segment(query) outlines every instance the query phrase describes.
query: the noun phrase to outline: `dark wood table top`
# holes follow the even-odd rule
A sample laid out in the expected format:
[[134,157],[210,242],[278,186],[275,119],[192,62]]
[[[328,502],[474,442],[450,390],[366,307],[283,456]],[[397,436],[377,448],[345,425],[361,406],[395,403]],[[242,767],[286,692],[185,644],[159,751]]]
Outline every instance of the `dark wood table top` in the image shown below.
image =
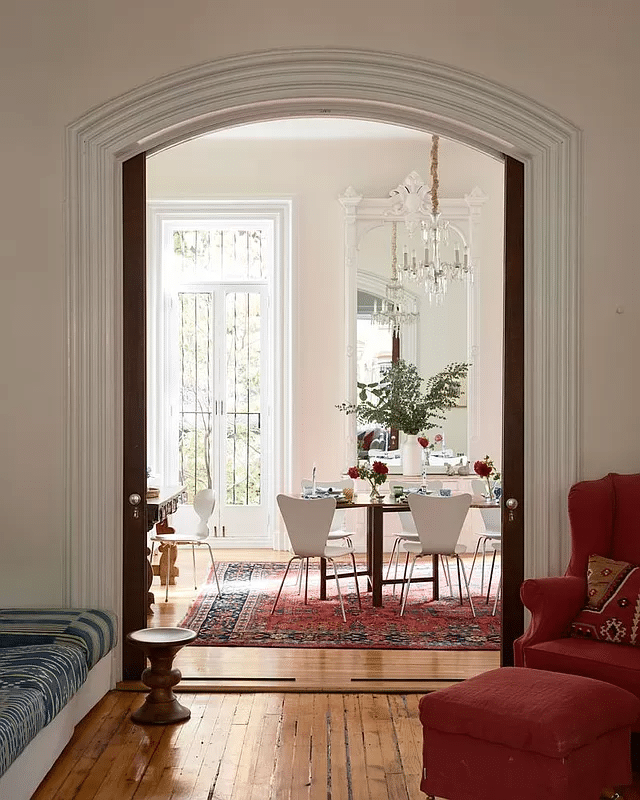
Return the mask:
[[[406,500],[397,500],[392,496],[388,494],[383,494],[380,501],[371,500],[367,491],[354,494],[353,502],[349,502],[342,500],[337,502],[337,507],[342,509],[347,508],[360,508],[381,506],[385,510],[408,511],[409,507]],[[481,495],[472,495],[471,508],[500,508],[500,501],[487,502]],[[454,495],[464,494],[464,492],[456,491],[451,494]],[[440,496],[434,492],[433,496]]]

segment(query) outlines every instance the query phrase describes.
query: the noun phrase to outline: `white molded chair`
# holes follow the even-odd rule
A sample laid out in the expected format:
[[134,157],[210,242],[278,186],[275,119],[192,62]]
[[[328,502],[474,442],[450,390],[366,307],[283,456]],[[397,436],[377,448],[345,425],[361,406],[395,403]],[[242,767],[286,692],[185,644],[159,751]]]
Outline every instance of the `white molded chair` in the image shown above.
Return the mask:
[[462,605],[462,596],[461,573],[465,584],[472,614],[476,616],[463,562],[460,558],[460,554],[466,552],[466,546],[457,544],[472,498],[470,494],[464,494],[447,497],[411,494],[407,497],[409,505],[417,530],[419,542],[406,541],[401,545],[407,553],[407,564],[411,555],[414,555],[407,576],[405,564],[405,573],[400,614],[404,614],[414,567],[418,558],[435,555],[456,558],[460,599]]
[[[405,541],[419,541],[416,527],[411,512],[398,512],[398,516],[401,524],[402,532],[396,535],[390,557],[385,578],[388,579],[395,554],[394,575],[394,580],[397,579],[401,543]],[[435,494],[443,487],[442,481],[428,481],[427,485]],[[446,564],[445,571],[445,577],[449,585],[448,563],[442,558],[443,568]],[[395,583],[392,591],[395,595]]]
[[[192,519],[184,522],[186,528],[192,527],[193,530],[176,531],[170,534],[161,534],[155,533],[148,538],[152,543],[151,560],[156,542],[177,545],[190,545],[192,549],[194,586],[197,590],[197,582],[195,556],[195,547],[205,546],[209,549],[210,557],[219,596],[221,592],[212,551],[208,540],[210,533],[208,522],[215,508],[216,496],[215,491],[211,489],[203,489],[196,494],[192,504],[199,521]],[[192,510],[187,506],[179,507],[178,512],[173,517],[172,522],[176,521],[180,524],[179,518],[185,514],[180,514],[181,508],[188,512]],[[166,579],[165,603],[168,599],[169,574]]]
[[[355,535],[354,531],[345,531],[346,511],[343,509],[337,509],[334,514],[328,538],[329,542],[344,540],[349,547],[353,547],[352,537]],[[354,480],[350,478],[333,481],[316,481],[316,488],[323,489],[328,489],[330,488],[341,491],[346,488],[354,489]],[[313,481],[304,479],[300,482],[303,493],[313,487]]]
[[285,524],[294,555],[290,558],[271,612],[272,615],[276,608],[281,592],[292,562],[297,559],[307,562],[305,589],[305,604],[307,603],[308,587],[308,564],[310,558],[324,558],[332,563],[343,620],[346,622],[346,618],[335,559],[344,556],[351,556],[359,607],[361,603],[356,571],[356,564],[353,548],[326,544],[336,506],[336,498],[304,499],[280,494],[276,499]]
[[487,544],[500,543],[501,539],[501,508],[479,509],[485,526],[485,532],[477,534],[478,538],[469,575],[471,579],[480,548],[482,547],[481,595],[484,591],[484,584],[486,553]]

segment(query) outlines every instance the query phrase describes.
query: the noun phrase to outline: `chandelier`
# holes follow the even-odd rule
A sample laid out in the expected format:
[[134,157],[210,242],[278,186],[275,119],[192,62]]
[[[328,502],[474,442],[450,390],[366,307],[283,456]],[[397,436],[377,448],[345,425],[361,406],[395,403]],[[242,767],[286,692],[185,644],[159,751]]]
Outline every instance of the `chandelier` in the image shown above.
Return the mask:
[[[442,220],[439,207],[438,149],[440,137],[433,135],[432,140],[430,165],[431,185],[431,210],[425,209],[425,187],[402,187],[404,191],[403,203],[406,211],[408,232],[412,236],[416,228],[416,217],[420,214],[420,226],[423,242],[423,253],[421,258],[414,248],[409,255],[408,248],[404,246],[401,270],[401,278],[422,283],[430,301],[442,304],[450,281],[455,280],[460,281],[472,278],[471,267],[469,261],[469,248],[462,235],[455,227],[450,229],[449,221]],[[453,260],[445,260],[442,254],[442,247],[448,250],[450,230],[456,238],[453,251]],[[399,187],[393,193],[400,194]]]
[[394,335],[398,334],[402,325],[414,323],[418,317],[418,313],[407,310],[407,297],[402,287],[401,278],[398,271],[397,246],[397,224],[395,220],[392,224],[391,247],[391,269],[392,275],[391,280],[386,286],[386,295],[378,308],[378,301],[374,300],[374,310],[371,318],[373,323],[391,330]]

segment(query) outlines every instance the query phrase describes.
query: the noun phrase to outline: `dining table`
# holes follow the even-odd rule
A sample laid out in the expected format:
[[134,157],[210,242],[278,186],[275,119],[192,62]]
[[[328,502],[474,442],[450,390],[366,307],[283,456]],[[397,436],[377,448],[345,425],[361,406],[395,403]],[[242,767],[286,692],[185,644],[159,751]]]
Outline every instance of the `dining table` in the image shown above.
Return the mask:
[[[336,509],[352,509],[359,508],[366,509],[366,563],[363,569],[357,568],[357,577],[366,576],[368,583],[368,590],[371,594],[373,607],[383,607],[383,587],[387,585],[400,584],[404,582],[403,578],[383,578],[383,551],[384,515],[390,513],[411,512],[405,495],[398,498],[389,494],[382,495],[380,499],[372,499],[367,492],[354,494],[352,501],[337,500]],[[429,582],[433,584],[433,600],[439,599],[439,559],[437,555],[432,555],[432,576],[413,578],[413,582]],[[320,568],[320,600],[327,600],[327,582],[336,579],[334,575],[328,573],[326,567],[326,559],[321,559]],[[500,501],[489,501],[480,495],[472,495],[471,508],[500,508]],[[353,576],[353,572],[340,572],[339,578]],[[465,492],[453,492],[453,494],[462,494]]]

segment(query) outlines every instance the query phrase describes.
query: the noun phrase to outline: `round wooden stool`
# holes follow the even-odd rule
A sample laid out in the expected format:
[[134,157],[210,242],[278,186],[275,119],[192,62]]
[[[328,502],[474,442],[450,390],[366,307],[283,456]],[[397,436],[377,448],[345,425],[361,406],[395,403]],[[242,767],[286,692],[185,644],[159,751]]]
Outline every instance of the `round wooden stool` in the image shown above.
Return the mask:
[[180,649],[194,640],[197,634],[193,631],[177,627],[158,627],[142,629],[127,634],[128,640],[134,644],[141,647],[151,665],[142,672],[141,679],[150,689],[143,705],[130,716],[133,721],[142,724],[169,724],[190,719],[190,710],[179,703],[173,692],[172,687],[179,683],[182,676],[180,670],[172,668],[173,659]]

